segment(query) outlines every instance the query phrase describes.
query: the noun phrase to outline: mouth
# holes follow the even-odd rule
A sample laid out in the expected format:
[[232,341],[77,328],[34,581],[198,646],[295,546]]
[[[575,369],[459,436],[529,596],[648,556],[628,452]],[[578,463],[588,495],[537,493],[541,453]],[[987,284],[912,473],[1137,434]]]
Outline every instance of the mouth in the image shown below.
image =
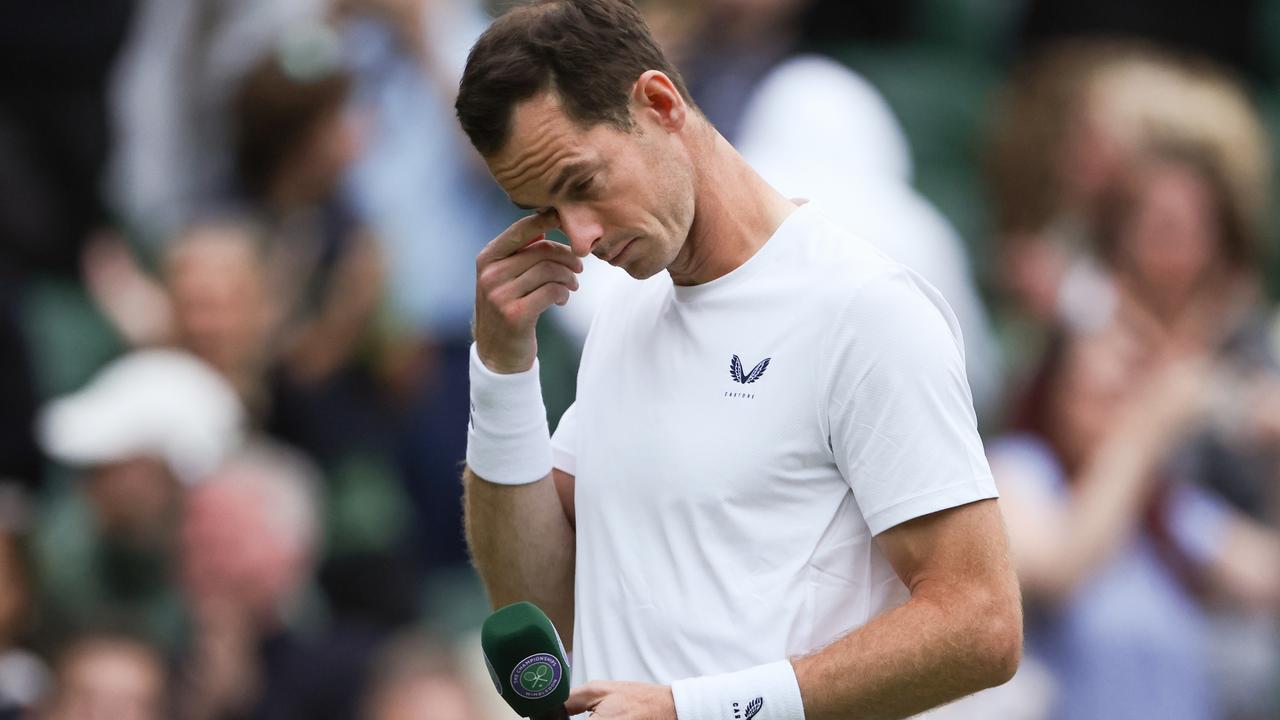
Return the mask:
[[604,258],[605,261],[610,264],[616,264],[616,262],[620,257],[638,238],[633,238],[616,246],[615,249]]

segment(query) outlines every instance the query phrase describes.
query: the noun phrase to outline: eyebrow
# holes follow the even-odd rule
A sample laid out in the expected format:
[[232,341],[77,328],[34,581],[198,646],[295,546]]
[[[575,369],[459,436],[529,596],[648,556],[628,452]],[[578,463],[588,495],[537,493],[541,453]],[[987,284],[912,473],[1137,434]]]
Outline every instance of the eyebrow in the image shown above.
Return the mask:
[[[588,161],[576,161],[566,166],[561,170],[556,179],[549,188],[549,195],[553,197],[559,194],[565,184],[572,178],[577,175],[583,174],[592,170],[596,167],[596,163]],[[525,210],[538,210],[537,206],[529,206],[512,200],[513,204],[518,208]]]
[[591,168],[591,163],[581,161],[577,161],[566,166],[559,174],[557,178],[552,184],[549,189],[550,196],[557,196],[568,180],[574,176],[585,172]]

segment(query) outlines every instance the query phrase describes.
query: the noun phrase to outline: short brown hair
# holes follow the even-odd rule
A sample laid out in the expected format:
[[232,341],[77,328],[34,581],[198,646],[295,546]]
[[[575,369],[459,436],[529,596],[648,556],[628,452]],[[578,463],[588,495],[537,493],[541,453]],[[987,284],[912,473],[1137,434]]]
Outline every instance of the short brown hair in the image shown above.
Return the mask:
[[262,57],[249,71],[237,89],[233,102],[233,124],[236,172],[243,189],[255,201],[266,194],[273,180],[283,167],[305,149],[313,131],[345,106],[351,84],[350,76],[338,68],[312,77],[303,77],[285,67],[277,53],[273,52]]
[[478,151],[487,157],[499,151],[508,140],[513,106],[545,90],[554,89],[567,116],[585,128],[605,122],[625,131],[634,127],[629,110],[629,90],[637,78],[648,70],[660,70],[668,76],[687,103],[693,104],[682,79],[653,39],[641,13],[631,0],[538,0],[515,8],[498,18],[471,49],[455,105],[461,125]]

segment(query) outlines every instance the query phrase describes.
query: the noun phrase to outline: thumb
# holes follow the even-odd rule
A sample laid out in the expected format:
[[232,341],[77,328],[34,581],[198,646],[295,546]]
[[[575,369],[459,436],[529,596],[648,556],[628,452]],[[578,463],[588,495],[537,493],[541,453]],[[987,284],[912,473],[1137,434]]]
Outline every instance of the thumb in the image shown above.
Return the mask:
[[565,708],[569,715],[575,715],[593,710],[608,693],[603,683],[592,682],[572,690],[565,704]]

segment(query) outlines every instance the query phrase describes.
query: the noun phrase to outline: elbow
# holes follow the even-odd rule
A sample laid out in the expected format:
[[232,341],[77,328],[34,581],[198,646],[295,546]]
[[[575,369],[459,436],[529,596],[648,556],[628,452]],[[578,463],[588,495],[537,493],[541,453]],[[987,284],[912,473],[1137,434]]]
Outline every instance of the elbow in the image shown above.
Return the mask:
[[1013,678],[1021,662],[1023,642],[1023,621],[1021,597],[1016,581],[1010,572],[1008,582],[969,584],[963,591],[949,595],[946,615],[951,631],[946,639],[946,645],[953,650],[947,656],[946,664],[956,681],[954,699],[1004,684]]
[[984,664],[986,671],[983,688],[1001,685],[1012,679],[1020,664],[1022,652],[1023,634],[1021,612],[1016,612],[1016,617],[1003,620],[999,629],[994,633],[987,649]]
[[1015,586],[1014,590],[1004,595],[999,601],[987,603],[978,623],[975,646],[980,649],[974,665],[980,669],[980,689],[1001,685],[1012,679],[1020,665],[1023,642],[1023,621],[1020,597]]
[[[1006,683],[1015,675],[1021,660],[1023,641],[1023,622],[1021,596],[1016,580],[1010,571],[1008,579],[971,584],[960,593],[952,596],[952,609],[955,633],[951,640],[952,647],[958,651],[952,658],[953,665],[960,673],[957,679],[963,678],[960,689],[963,696]],[[954,601],[963,597],[963,603]]]

